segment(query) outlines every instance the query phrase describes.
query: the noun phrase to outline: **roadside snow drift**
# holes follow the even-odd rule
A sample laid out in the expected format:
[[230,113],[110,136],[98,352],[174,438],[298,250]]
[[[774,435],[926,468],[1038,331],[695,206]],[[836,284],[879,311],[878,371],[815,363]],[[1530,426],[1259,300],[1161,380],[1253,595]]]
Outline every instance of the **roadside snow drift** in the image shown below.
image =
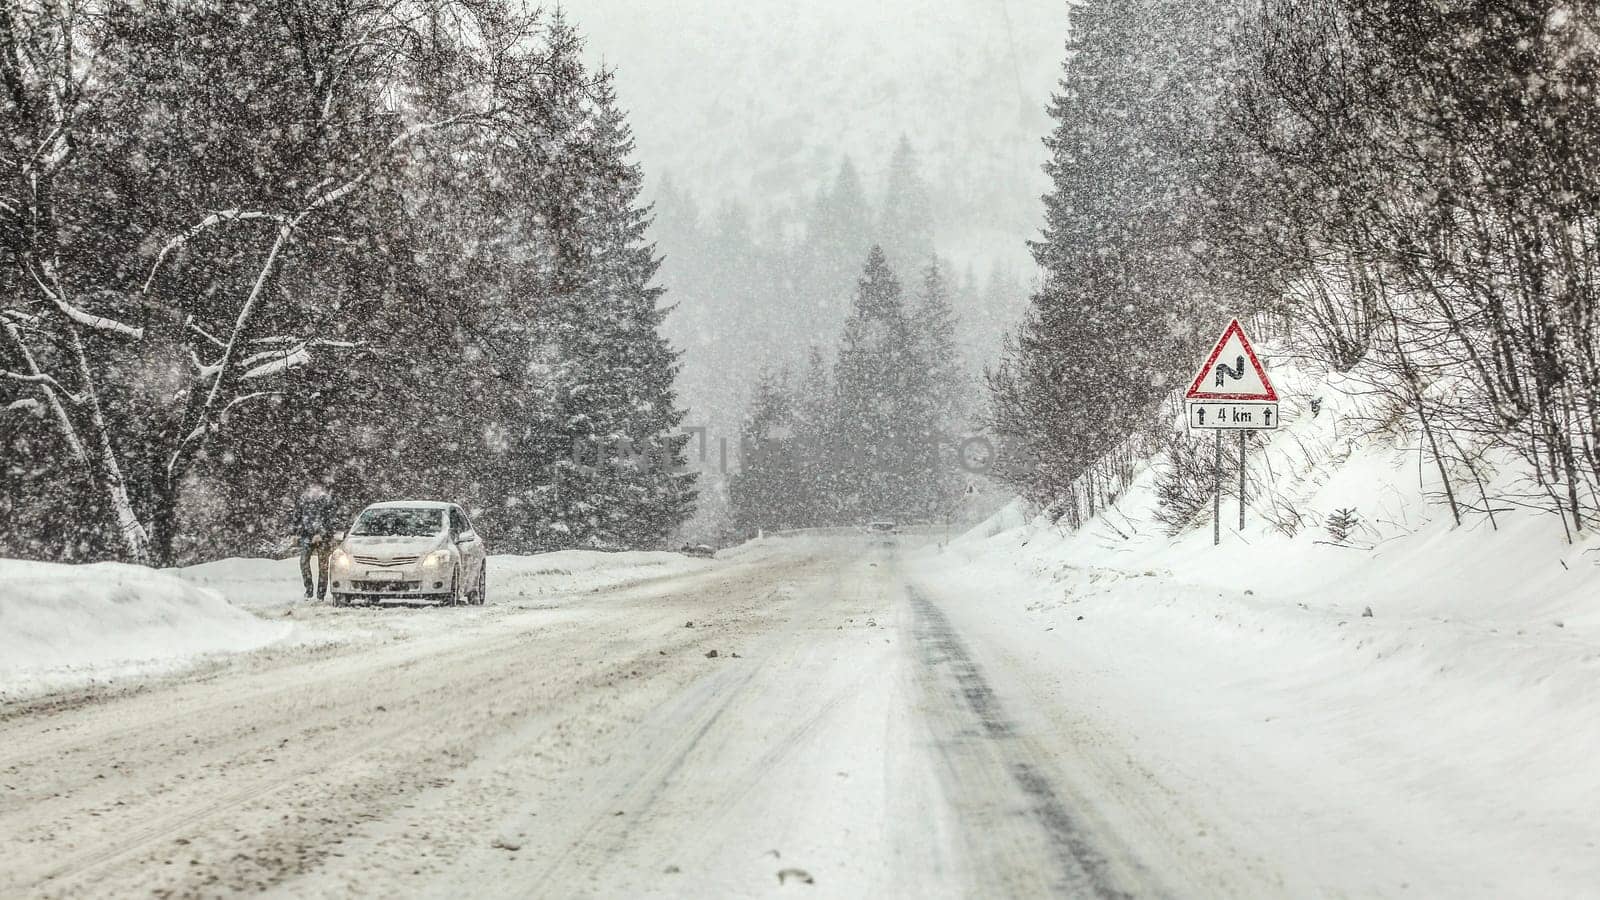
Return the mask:
[[79,566],[0,559],[0,697],[9,697],[114,676],[161,671],[205,654],[253,650],[285,637],[290,631],[290,624],[269,622],[229,605],[221,595],[152,569],[113,562]]
[[[1593,758],[1600,739],[1600,534],[1568,542],[1556,517],[1508,507],[1455,524],[1415,436],[1373,433],[1361,383],[1347,376],[1307,377],[1285,365],[1272,374],[1288,387],[1283,427],[1252,452],[1248,523],[1240,531],[1234,498],[1224,500],[1221,546],[1213,546],[1209,511],[1175,536],[1154,521],[1162,457],[1149,462],[1117,500],[1075,532],[1029,516],[1019,504],[922,559],[926,588],[956,599],[947,608],[967,631],[1057,676],[1036,690],[1070,695],[1081,714],[1113,734],[1139,735],[1138,762],[1213,823],[1202,833],[1270,859],[1302,861],[1277,894],[1396,894],[1417,886],[1434,896],[1576,896],[1600,884],[1599,768]],[[1494,477],[1510,482],[1520,476],[1514,460],[1501,460]],[[1340,510],[1355,527],[1331,525]]]

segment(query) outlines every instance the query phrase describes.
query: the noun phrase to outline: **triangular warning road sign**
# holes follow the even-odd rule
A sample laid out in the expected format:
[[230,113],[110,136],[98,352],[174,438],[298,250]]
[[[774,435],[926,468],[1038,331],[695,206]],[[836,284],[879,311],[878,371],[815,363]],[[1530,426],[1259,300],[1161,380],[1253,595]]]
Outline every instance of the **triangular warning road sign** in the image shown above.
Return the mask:
[[1186,400],[1271,401],[1278,401],[1278,396],[1238,320],[1234,319],[1230,323],[1194,379],[1186,395]]

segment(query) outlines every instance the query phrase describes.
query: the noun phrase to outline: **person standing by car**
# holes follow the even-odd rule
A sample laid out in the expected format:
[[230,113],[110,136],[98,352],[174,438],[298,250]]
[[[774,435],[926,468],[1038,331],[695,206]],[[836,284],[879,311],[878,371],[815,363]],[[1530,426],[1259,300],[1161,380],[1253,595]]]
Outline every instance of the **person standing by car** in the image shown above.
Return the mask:
[[[335,532],[337,525],[337,512],[335,499],[322,484],[311,484],[299,497],[295,510],[296,539],[300,549],[300,566],[303,580],[305,601],[325,599],[328,585],[330,556],[337,543]],[[313,581],[311,562],[313,554],[317,559],[317,579]]]

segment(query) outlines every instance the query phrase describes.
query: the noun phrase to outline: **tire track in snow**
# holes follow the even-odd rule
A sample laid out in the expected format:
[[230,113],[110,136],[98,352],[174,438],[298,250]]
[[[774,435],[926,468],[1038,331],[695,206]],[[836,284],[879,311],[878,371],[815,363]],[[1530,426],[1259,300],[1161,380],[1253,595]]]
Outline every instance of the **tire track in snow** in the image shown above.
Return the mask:
[[[1044,886],[1056,893],[1119,899],[1132,896],[1113,877],[1110,864],[1065,803],[1044,770],[1022,742],[996,693],[942,609],[908,586],[918,658],[927,691],[935,697],[929,718],[952,784],[958,814],[979,813],[978,818],[996,817],[993,823],[963,823],[977,854],[985,892],[1033,893],[1040,885],[1028,883],[1044,865],[1054,869],[1054,877]],[[994,809],[1007,785],[1020,803],[1015,810]],[[1038,859],[1028,850],[1041,848],[1049,858]],[[1023,822],[1035,835],[1017,833]],[[977,826],[994,823],[994,830]]]
[[[600,870],[635,843],[635,833],[657,826],[656,811],[663,798],[675,789],[676,778],[704,748],[705,741],[731,709],[759,697],[786,670],[774,668],[770,653],[755,652],[738,669],[720,671],[702,678],[665,708],[659,719],[636,728],[627,742],[641,748],[637,757],[618,760],[610,778],[588,793],[577,806],[596,811],[562,840],[553,860],[543,869],[532,897],[592,896],[589,890],[574,887],[580,875]],[[729,775],[726,783],[712,796],[703,798],[711,810],[726,810],[746,796],[852,695],[848,690],[831,695],[796,724],[775,735],[760,756]],[[765,637],[765,646],[776,646],[795,640],[793,617]],[[794,582],[786,582],[766,597],[779,598],[780,608],[790,608],[795,601]],[[833,572],[830,592],[836,589],[840,574]],[[614,810],[627,810],[628,819],[619,819]],[[851,692],[860,688],[859,680],[851,684]]]
[[[432,733],[461,713],[459,706],[440,701],[432,714],[411,718],[396,726],[379,730],[363,730],[340,742],[337,747],[295,766],[275,770],[242,789],[222,792],[220,796],[178,808],[117,836],[113,841],[73,853],[37,875],[36,888],[43,889],[75,880],[159,845],[165,839],[203,831],[208,823],[285,789],[302,785],[307,779],[319,773],[338,770],[368,754],[393,747],[409,736]],[[621,662],[604,667],[573,682],[569,689],[577,692],[608,683],[652,660],[654,654],[644,651]],[[475,653],[479,656],[497,656],[503,645],[490,644]]]

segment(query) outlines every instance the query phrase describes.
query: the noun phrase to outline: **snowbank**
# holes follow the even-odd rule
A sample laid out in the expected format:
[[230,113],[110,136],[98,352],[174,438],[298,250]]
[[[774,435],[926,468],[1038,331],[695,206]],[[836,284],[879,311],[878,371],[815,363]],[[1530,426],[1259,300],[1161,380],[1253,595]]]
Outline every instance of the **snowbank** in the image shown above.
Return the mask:
[[303,585],[297,558],[281,559],[228,558],[166,571],[170,574],[191,584],[221,594],[232,606],[255,611],[280,610],[303,601]]
[[[1246,591],[1280,605],[1305,605],[1341,615],[1359,615],[1369,606],[1387,616],[1427,616],[1547,628],[1559,621],[1568,635],[1600,639],[1600,535],[1568,544],[1561,520],[1554,515],[1519,509],[1498,509],[1494,522],[1471,512],[1458,527],[1443,500],[1437,473],[1416,449],[1414,436],[1370,433],[1373,417],[1366,384],[1351,376],[1309,377],[1289,365],[1274,370],[1274,380],[1287,387],[1282,411],[1285,428],[1270,435],[1267,447],[1249,451],[1246,528],[1240,531],[1235,498],[1223,498],[1221,546],[1213,546],[1209,512],[1180,535],[1170,537],[1155,519],[1157,477],[1165,461],[1151,460],[1119,500],[1074,533],[1056,528],[1012,505],[951,543],[955,551],[984,557],[998,551],[1046,568],[1070,567],[1147,575],[1222,590]],[[1342,509],[1354,512],[1357,523],[1340,542],[1328,526]],[[1521,476],[1516,460],[1500,459],[1499,483],[1513,482]],[[1236,453],[1229,434],[1224,453]],[[1309,412],[1314,398],[1321,411]]]
[[[348,640],[387,632],[364,617],[349,623],[319,617],[311,628],[281,614],[303,602],[298,560],[233,558],[164,571],[112,563],[77,566],[0,559],[0,700],[99,681],[175,671],[211,654],[246,652],[288,639],[317,642]],[[491,556],[488,569],[490,605],[542,598],[546,600],[706,569],[717,563],[667,552],[620,552],[567,551],[529,556]],[[437,630],[438,618],[417,617],[416,627]],[[395,628],[407,620],[400,610]]]
[[254,650],[287,636],[290,624],[269,622],[229,605],[219,593],[198,588],[168,574],[137,566],[109,563],[76,566],[0,559],[0,697],[13,697],[107,678],[168,670],[206,654]]
[[[1113,505],[1074,533],[1007,511],[923,560],[926,588],[950,599],[973,628],[1053,669],[1124,732],[1142,735],[1145,763],[1181,783],[1187,771],[1207,774],[1173,790],[1192,792],[1234,824],[1241,845],[1276,841],[1334,848],[1290,890],[1391,893],[1419,879],[1446,894],[1493,895],[1493,886],[1555,896],[1600,879],[1592,849],[1600,839],[1600,767],[1593,759],[1600,728],[1600,538],[1567,544],[1559,518],[1529,511],[1500,510],[1496,527],[1477,517],[1458,527],[1438,495],[1436,476],[1401,435],[1372,436],[1360,388],[1343,377],[1311,378],[1274,369],[1291,387],[1282,429],[1253,454],[1248,522],[1241,533],[1233,498],[1224,499],[1222,546],[1213,546],[1209,516],[1173,537],[1153,517],[1158,458]],[[1338,510],[1355,510],[1361,524],[1341,540],[1328,526]],[[1401,854],[1370,842],[1384,831],[1417,834]],[[1514,479],[1513,462],[1501,461],[1501,476]]]
[[1026,526],[1029,522],[1026,503],[1019,499],[1012,501],[984,520],[956,537],[953,542],[959,544],[968,545],[980,543],[985,540]]

